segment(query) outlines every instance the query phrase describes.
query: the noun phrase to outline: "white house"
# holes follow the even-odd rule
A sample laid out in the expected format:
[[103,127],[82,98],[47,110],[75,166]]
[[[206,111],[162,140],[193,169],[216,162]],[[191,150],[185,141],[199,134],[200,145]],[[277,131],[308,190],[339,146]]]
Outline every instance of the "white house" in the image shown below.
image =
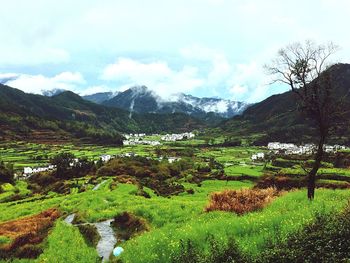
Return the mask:
[[100,156],[100,157],[103,163],[104,162],[109,162],[107,161],[111,160],[111,155],[104,155]]
[[169,157],[167,158],[169,163],[174,163],[174,162],[179,160],[182,158],[176,157]]
[[24,167],[23,175],[24,174],[32,174],[33,173],[33,169],[30,167]]
[[253,161],[262,160],[265,158],[265,154],[262,152],[254,154],[251,156],[251,160]]

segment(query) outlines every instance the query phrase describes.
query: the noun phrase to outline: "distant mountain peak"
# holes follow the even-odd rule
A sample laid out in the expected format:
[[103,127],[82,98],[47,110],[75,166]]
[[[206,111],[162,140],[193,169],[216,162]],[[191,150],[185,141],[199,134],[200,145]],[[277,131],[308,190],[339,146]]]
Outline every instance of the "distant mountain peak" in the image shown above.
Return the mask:
[[49,97],[51,97],[59,94],[66,91],[65,89],[61,89],[55,88],[57,89],[47,90],[42,90],[42,95]]
[[227,100],[218,98],[200,98],[182,93],[173,94],[166,99],[162,98],[154,91],[145,86],[134,86],[101,103],[102,104],[127,110],[131,112],[144,113],[176,113],[174,112],[184,113],[201,119],[206,118],[208,114],[215,115],[219,118],[229,118],[243,112],[249,105],[248,103]]

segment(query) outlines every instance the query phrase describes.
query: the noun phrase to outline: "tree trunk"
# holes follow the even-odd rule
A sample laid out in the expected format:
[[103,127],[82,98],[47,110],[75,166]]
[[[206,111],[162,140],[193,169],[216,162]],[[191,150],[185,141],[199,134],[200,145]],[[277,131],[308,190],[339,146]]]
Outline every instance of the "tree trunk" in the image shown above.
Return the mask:
[[316,180],[316,176],[318,171],[320,167],[324,152],[323,147],[325,143],[326,136],[322,134],[319,141],[317,151],[315,156],[313,165],[311,170],[308,175],[308,182],[307,186],[308,190],[307,194],[310,201],[312,201],[314,198]]

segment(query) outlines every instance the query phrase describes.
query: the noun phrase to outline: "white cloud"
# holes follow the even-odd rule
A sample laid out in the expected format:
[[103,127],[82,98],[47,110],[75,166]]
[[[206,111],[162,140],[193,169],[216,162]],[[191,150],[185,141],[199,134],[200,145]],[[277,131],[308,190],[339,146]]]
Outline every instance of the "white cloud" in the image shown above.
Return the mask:
[[248,90],[247,86],[243,85],[236,84],[230,88],[229,91],[229,92],[235,96],[241,96],[247,92]]
[[[233,0],[186,0],[170,1],[152,0],[141,6],[139,0],[117,1],[113,0],[97,1],[75,0],[73,5],[71,0],[61,0],[59,4],[53,0],[23,1],[19,0],[3,1],[0,11],[1,16],[0,72],[21,72],[30,75],[45,65],[45,72],[51,76],[58,71],[77,71],[88,75],[90,90],[102,90],[97,85],[116,86],[100,82],[96,73],[109,62],[110,57],[155,58],[159,61],[147,63],[132,59],[127,69],[127,61],[118,61],[107,70],[105,77],[116,83],[123,80],[118,89],[124,89],[130,87],[125,85],[143,82],[164,93],[176,91],[191,92],[195,95],[211,96],[215,94],[224,97],[229,97],[231,87],[245,86],[248,90],[241,99],[258,98],[257,94],[264,94],[258,87],[264,86],[264,77],[260,70],[260,65],[269,61],[271,56],[260,57],[267,51],[273,50],[272,57],[280,47],[291,42],[312,38],[319,43],[331,40],[343,47],[339,61],[347,62],[350,58],[350,41],[347,32],[348,11],[350,7],[349,0],[294,1],[256,0],[237,1]],[[42,85],[62,85],[68,81],[53,80],[47,81],[45,76],[37,75],[31,79]],[[272,95],[269,88],[264,96]],[[132,68],[137,71],[131,74]],[[177,53],[183,47],[181,54]]]
[[178,70],[171,69],[167,63],[163,61],[160,61],[148,63],[144,63],[128,58],[120,58],[113,64],[107,65],[103,71],[101,78],[105,80],[114,81],[123,84],[122,89],[136,85],[145,85],[152,90],[164,98],[169,96],[174,93],[183,92],[188,92],[200,87],[204,84],[204,80],[198,76],[198,69],[195,67],[185,65],[182,69]]
[[203,62],[207,62],[211,64],[211,68],[208,74],[207,80],[209,85],[216,84],[225,79],[231,72],[232,68],[225,54],[217,50],[208,48],[200,45],[194,45],[181,49],[180,52],[181,56],[185,58],[185,59],[198,60]]
[[[61,89],[67,90],[78,91],[81,85],[86,83],[85,82],[84,78],[81,73],[75,72],[64,72],[52,77],[48,77],[41,75],[16,74],[12,75],[17,77],[8,81],[5,84],[12,87],[23,90],[25,92],[29,93],[40,94],[44,91],[48,90]],[[0,74],[0,77],[4,74]]]

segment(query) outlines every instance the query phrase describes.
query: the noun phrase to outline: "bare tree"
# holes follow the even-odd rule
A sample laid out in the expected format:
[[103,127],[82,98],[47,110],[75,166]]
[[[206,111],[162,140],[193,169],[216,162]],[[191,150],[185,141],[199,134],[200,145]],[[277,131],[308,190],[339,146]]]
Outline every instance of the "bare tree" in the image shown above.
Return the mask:
[[308,176],[308,191],[307,195],[310,200],[314,199],[316,176],[321,164],[324,154],[324,146],[330,134],[334,129],[341,118],[341,108],[342,102],[335,97],[333,77],[330,71],[328,63],[329,57],[337,51],[338,47],[332,43],[324,45],[317,45],[309,40],[304,43],[294,43],[280,50],[275,60],[272,61],[271,65],[265,66],[269,74],[273,75],[274,81],[289,85],[294,94],[296,95],[298,108],[303,115],[314,124],[318,132],[318,144],[314,158],[314,162],[311,169],[307,170]]

